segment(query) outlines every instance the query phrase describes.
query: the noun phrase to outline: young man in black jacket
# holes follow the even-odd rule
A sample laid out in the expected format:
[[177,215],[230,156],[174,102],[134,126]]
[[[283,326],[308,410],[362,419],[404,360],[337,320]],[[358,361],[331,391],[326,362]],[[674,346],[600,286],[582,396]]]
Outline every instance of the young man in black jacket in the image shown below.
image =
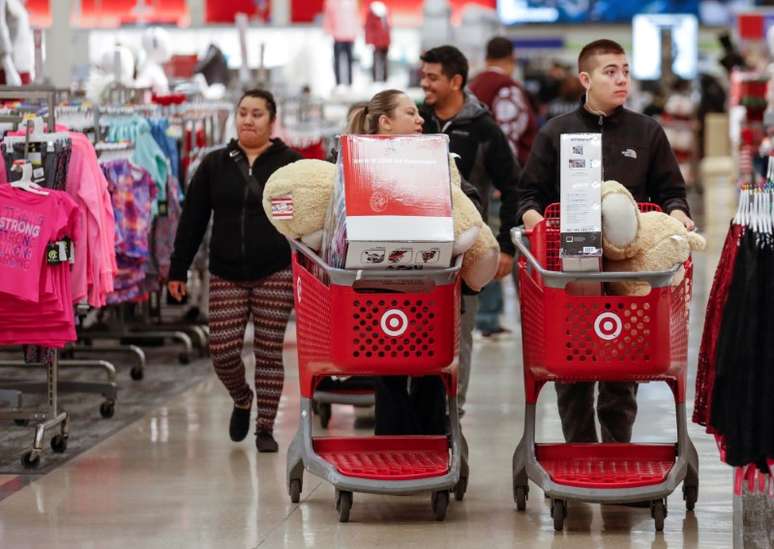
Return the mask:
[[[450,140],[450,152],[458,155],[457,164],[463,179],[469,181],[477,190],[481,201],[483,219],[487,219],[488,204],[493,185],[501,194],[500,229],[497,237],[501,250],[497,277],[502,278],[511,272],[513,266],[514,246],[510,239],[510,229],[517,224],[517,204],[516,185],[521,171],[505,136],[487,109],[470,93],[465,90],[468,74],[468,61],[457,48],[448,45],[430,49],[422,55],[422,75],[421,84],[426,98],[419,112],[424,120],[424,133],[446,133]],[[460,331],[459,384],[458,400],[461,411],[464,404],[469,380],[472,349],[472,335],[478,303],[477,296],[463,296],[463,312]]]
[[[690,230],[694,228],[686,199],[685,183],[663,130],[654,119],[628,110],[623,107],[629,93],[629,65],[623,48],[611,40],[599,40],[584,46],[578,58],[579,78],[586,91],[583,103],[575,111],[552,119],[539,131],[519,183],[519,201],[518,216],[529,230],[540,221],[545,207],[560,198],[560,135],[567,133],[602,133],[602,180],[617,180],[628,188],[636,200],[658,203],[663,210],[679,220]],[[599,383],[597,414],[601,427],[602,440],[606,442],[629,442],[637,410],[637,383]],[[597,442],[597,434],[594,422],[594,383],[557,384],[558,404],[564,435],[568,442]]]

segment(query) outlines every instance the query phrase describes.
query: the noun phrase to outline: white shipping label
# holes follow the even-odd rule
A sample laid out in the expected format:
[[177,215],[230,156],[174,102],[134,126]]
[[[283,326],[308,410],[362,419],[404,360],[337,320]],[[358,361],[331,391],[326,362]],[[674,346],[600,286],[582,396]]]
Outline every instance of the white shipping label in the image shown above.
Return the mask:
[[602,173],[602,136],[598,133],[587,133],[583,134],[561,134],[560,156],[561,218],[561,233],[585,232],[590,233],[601,231],[601,195]]

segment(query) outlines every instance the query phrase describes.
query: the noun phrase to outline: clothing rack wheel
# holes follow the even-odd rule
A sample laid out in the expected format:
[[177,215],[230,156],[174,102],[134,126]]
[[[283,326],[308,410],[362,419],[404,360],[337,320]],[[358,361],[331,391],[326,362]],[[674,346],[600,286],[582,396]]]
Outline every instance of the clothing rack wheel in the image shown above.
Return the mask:
[[[190,363],[193,352],[193,345],[191,337],[187,333],[180,331],[170,331],[158,330],[152,327],[148,331],[139,329],[122,335],[121,338],[126,340],[151,338],[168,339],[180,343],[183,347],[183,351],[179,352],[178,359],[179,363],[185,365]],[[92,339],[95,336],[89,335]]]
[[115,413],[115,400],[105,400],[100,406],[100,414],[103,418],[108,419],[113,417]]
[[144,379],[144,369],[147,363],[145,352],[139,346],[133,345],[92,346],[90,340],[88,343],[85,339],[82,339],[82,344],[69,347],[66,349],[74,356],[78,354],[93,354],[116,353],[128,354],[137,360],[130,371],[131,378],[136,381]]
[[40,451],[29,450],[23,454],[22,453],[21,462],[24,467],[28,469],[36,468],[40,463]]

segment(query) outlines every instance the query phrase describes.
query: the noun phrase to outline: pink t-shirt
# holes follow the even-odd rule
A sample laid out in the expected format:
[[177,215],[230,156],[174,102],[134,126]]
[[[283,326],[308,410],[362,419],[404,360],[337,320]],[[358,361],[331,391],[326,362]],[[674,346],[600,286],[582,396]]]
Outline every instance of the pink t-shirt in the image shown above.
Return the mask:
[[[2,242],[12,241],[11,255],[2,255],[0,262],[0,344],[34,344],[55,347],[60,347],[76,338],[74,323],[69,263],[51,265],[46,262],[44,253],[37,252],[41,242],[45,252],[46,243],[68,236],[74,241],[77,250],[80,237],[80,219],[78,206],[66,193],[50,190],[47,196],[37,195],[6,185],[0,185],[0,219],[3,227],[0,231],[0,249],[4,249]],[[26,239],[15,236],[21,232],[26,234]],[[37,301],[28,299],[37,294]]]

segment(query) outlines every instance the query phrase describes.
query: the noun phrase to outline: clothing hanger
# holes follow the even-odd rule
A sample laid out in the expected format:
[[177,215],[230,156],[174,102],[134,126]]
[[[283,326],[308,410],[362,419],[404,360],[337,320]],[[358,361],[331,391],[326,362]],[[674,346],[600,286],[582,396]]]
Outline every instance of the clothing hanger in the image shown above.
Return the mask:
[[12,170],[22,170],[22,175],[20,179],[16,181],[10,182],[11,187],[16,188],[35,194],[45,196],[49,195],[49,192],[32,180],[33,173],[32,164],[27,160],[19,160],[14,162]]
[[16,143],[48,143],[50,148],[56,141],[70,138],[68,132],[45,132],[43,121],[40,117],[35,117],[26,121],[26,130],[24,135],[6,135],[3,139],[3,143],[11,146]]

